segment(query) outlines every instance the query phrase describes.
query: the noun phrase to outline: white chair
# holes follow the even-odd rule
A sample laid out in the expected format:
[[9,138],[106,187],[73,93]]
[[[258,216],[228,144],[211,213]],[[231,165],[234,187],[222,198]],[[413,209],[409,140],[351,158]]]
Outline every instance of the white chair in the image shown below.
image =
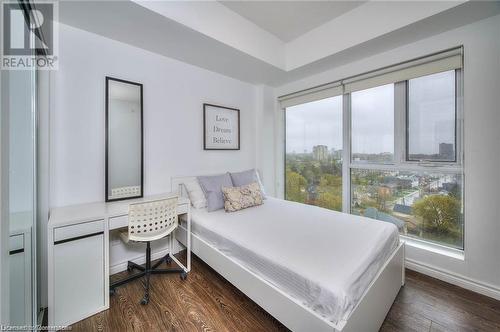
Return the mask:
[[122,280],[115,282],[110,285],[110,292],[112,296],[116,292],[116,287],[145,276],[144,286],[145,292],[140,304],[146,304],[149,302],[150,274],[181,273],[181,280],[187,279],[187,273],[181,268],[157,269],[163,262],[170,264],[172,260],[169,253],[151,267],[151,251],[150,242],[156,240],[163,238],[173,232],[178,225],[177,206],[178,197],[173,197],[167,199],[131,204],[129,206],[128,223],[128,231],[120,233],[120,236],[125,243],[132,241],[139,242],[146,242],[146,262],[144,267],[128,260],[127,270],[130,272],[135,269],[139,270],[139,273],[128,277]]

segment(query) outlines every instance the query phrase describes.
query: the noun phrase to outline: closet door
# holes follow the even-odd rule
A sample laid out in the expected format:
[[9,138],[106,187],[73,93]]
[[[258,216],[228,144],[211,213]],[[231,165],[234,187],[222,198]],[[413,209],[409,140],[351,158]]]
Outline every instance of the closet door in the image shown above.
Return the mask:
[[9,297],[10,313],[10,324],[17,326],[23,326],[30,322],[32,318],[32,290],[31,286],[32,278],[31,267],[30,232],[23,233],[10,236],[9,253],[9,263],[10,285],[11,292]]

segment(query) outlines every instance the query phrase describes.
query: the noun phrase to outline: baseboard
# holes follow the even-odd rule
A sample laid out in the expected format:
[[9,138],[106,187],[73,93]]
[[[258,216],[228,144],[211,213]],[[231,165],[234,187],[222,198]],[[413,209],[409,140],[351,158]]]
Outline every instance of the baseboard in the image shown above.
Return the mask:
[[[110,275],[112,275],[126,270],[127,268],[128,260],[127,260],[114,265],[110,266]],[[152,253],[151,258],[151,260],[155,260],[160,258],[164,256],[168,253],[168,249],[164,249],[157,252]],[[145,264],[145,254],[140,256],[139,256],[129,260],[135,263],[140,264]],[[176,251],[174,246],[174,248],[174,254]]]
[[490,285],[456,274],[452,272],[427,265],[410,259],[406,259],[405,267],[409,269],[435,278],[449,283],[495,299],[500,301],[500,288]]

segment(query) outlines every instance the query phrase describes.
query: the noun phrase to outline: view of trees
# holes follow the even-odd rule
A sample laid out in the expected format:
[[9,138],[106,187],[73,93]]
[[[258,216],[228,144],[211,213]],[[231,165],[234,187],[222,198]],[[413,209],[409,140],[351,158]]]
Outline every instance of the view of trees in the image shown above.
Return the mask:
[[461,194],[458,175],[409,172],[366,170],[358,169],[351,172],[352,206],[352,213],[368,216],[396,224],[404,234],[451,245],[458,248],[463,247],[463,218],[461,210]]
[[[463,219],[461,213],[461,194],[458,176],[454,175],[356,169],[351,172],[351,188],[352,192],[351,203],[352,213],[370,217],[396,224],[402,233],[408,235],[454,246],[458,248],[463,247]],[[334,159],[332,155],[322,160],[316,160],[311,152],[300,154],[286,154],[286,199],[339,211],[342,211],[342,164],[340,159]]]
[[422,227],[425,231],[449,235],[460,234],[460,226],[458,221],[460,220],[460,201],[456,198],[450,195],[434,195],[432,196],[428,196],[416,202],[413,206],[413,211],[415,215],[421,217],[423,222]]
[[[432,242],[459,249],[464,248],[463,179],[463,171],[458,148],[457,111],[456,70],[451,70],[406,80],[405,90],[392,83],[351,92],[348,103],[344,103],[343,96],[335,96],[286,107],[285,151],[285,199],[358,215],[392,224],[405,236]],[[395,114],[401,114],[400,104],[394,101],[406,100],[406,122],[395,119]],[[343,129],[343,112],[349,113],[348,130]],[[343,181],[347,181],[350,192],[343,192]],[[342,173],[342,162],[347,162],[347,167],[347,175]],[[404,150],[394,145],[396,140],[405,145]],[[349,206],[342,206],[347,198]],[[349,145],[348,151],[339,150]]]
[[338,211],[342,211],[342,166],[341,161],[330,156],[322,160],[315,160],[312,153],[305,153],[301,154],[287,154],[286,159],[286,199],[294,201],[318,206]]

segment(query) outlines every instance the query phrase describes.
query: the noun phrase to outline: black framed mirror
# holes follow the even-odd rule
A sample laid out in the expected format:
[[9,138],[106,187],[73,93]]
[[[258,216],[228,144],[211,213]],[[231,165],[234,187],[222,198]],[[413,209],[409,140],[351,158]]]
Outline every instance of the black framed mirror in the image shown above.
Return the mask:
[[105,92],[106,99],[105,114],[105,148],[106,152],[105,161],[105,202],[143,197],[143,84],[110,77],[106,77]]

